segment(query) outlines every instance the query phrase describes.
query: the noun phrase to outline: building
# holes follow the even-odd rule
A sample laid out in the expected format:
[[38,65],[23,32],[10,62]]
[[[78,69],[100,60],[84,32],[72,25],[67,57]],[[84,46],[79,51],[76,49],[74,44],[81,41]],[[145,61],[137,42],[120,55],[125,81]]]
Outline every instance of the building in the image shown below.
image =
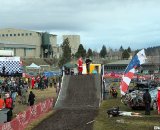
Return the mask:
[[0,29],[0,50],[11,50],[14,52],[14,56],[19,56],[23,58],[46,58],[59,57],[59,47],[57,43],[57,35],[46,33],[48,32],[40,32],[27,30],[8,28],[4,28],[6,29]]
[[68,38],[71,49],[71,53],[74,54],[78,51],[78,48],[80,44],[80,35],[63,35],[63,41]]
[[[160,71],[160,56],[151,56],[153,57],[148,56],[147,59],[146,63],[145,63],[141,65],[141,69],[142,73],[147,74],[159,73]],[[105,66],[104,64],[104,68],[105,72],[124,72],[127,66],[130,62],[132,60],[118,60],[118,61],[106,64]]]

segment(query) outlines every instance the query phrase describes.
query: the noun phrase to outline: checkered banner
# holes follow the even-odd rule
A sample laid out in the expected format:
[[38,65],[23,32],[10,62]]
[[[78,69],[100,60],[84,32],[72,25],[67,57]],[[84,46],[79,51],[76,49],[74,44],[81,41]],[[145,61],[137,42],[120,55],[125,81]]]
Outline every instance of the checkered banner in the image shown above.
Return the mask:
[[22,69],[21,64],[20,57],[0,57],[0,72],[3,73],[3,69],[5,68],[5,73],[11,74],[15,73],[19,72],[17,73],[22,73]]

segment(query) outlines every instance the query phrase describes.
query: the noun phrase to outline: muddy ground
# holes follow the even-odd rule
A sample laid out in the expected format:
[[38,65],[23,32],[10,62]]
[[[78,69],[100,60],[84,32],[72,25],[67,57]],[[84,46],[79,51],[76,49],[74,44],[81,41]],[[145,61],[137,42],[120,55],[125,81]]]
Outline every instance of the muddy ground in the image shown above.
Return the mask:
[[36,127],[32,130],[92,130],[95,117],[96,117],[99,104],[99,95],[100,91],[99,87],[96,82],[100,82],[99,78],[96,77],[98,76],[92,75],[77,75],[73,76],[68,77],[70,78],[65,78],[69,80],[68,85],[64,86],[68,88],[63,89],[63,86],[62,88],[64,91],[58,95],[62,97],[65,95],[65,97],[63,100],[59,100],[57,103],[59,107],[58,108],[54,114],[52,115],[47,119],[42,122]]
[[59,110],[56,110],[58,111],[47,119],[42,122],[35,128],[32,130],[92,130],[95,116],[97,115],[97,110],[93,109],[63,109]]

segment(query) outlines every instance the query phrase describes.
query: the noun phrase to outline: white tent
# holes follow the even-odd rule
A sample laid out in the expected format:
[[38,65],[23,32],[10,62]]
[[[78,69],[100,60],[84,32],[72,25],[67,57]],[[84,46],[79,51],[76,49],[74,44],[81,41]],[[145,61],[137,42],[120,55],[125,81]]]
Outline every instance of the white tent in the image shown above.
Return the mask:
[[37,65],[34,63],[33,62],[30,66],[26,66],[27,69],[40,69],[41,67]]

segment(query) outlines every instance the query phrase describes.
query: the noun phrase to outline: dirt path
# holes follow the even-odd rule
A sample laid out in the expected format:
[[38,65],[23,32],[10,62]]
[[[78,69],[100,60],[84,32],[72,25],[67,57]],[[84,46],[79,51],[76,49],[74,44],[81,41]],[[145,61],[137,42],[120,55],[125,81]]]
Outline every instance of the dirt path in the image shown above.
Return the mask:
[[93,109],[78,109],[80,110],[74,109],[76,110],[70,109],[61,109],[63,110],[59,110],[54,114],[47,119],[42,122],[35,128],[32,130],[92,130],[93,125],[92,127],[94,121],[93,121],[97,113],[97,110]]

